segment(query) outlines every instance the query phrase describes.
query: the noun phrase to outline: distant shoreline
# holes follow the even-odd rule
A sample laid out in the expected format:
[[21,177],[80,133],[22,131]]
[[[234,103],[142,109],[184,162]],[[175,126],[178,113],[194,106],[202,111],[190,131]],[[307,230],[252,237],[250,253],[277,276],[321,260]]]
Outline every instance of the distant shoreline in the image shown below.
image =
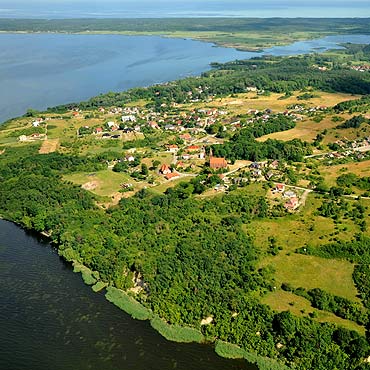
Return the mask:
[[222,17],[212,18],[200,17],[198,18],[79,18],[57,19],[43,19],[0,18],[0,33],[43,33],[120,35],[135,36],[158,36],[172,38],[183,38],[212,43],[218,46],[232,48],[242,51],[248,51],[257,52],[270,47],[290,44],[294,42],[319,38],[331,35],[348,34],[370,34],[370,18],[283,18],[279,17],[273,18],[230,18]]

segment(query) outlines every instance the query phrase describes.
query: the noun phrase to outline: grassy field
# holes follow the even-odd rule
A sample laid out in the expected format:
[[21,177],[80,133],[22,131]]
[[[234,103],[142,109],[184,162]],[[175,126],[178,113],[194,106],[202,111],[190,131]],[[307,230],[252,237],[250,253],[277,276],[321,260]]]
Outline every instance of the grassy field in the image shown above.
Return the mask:
[[274,267],[275,271],[276,286],[279,287],[283,282],[288,283],[297,288],[302,287],[306,289],[320,288],[330,293],[350,299],[354,301],[360,301],[357,297],[357,292],[352,277],[354,266],[350,263],[346,261],[341,261],[297,254],[288,254],[280,253],[279,255],[266,260],[264,262]]
[[350,240],[354,234],[360,229],[351,221],[346,222],[347,229],[339,228],[335,228],[334,222],[330,219],[316,215],[316,211],[322,203],[322,199],[311,192],[307,198],[304,209],[300,213],[272,219],[256,220],[245,226],[246,232],[254,237],[257,245],[266,250],[268,249],[268,238],[273,236],[276,238],[278,246],[282,246],[285,253],[294,252],[297,248],[302,246],[306,243],[313,246],[317,246],[331,242],[334,236],[343,240]]
[[39,151],[39,154],[48,154],[56,151],[59,145],[59,139],[54,139],[52,140],[47,140],[43,141]]
[[151,190],[158,193],[164,193],[166,190],[175,186],[182,182],[187,182],[192,181],[190,180],[194,178],[189,176],[190,177],[184,177],[169,181],[168,180],[164,180],[164,182],[159,185],[152,187]]
[[337,124],[332,122],[329,118],[327,118],[318,123],[306,118],[302,121],[298,121],[295,128],[286,131],[278,132],[263,136],[257,139],[257,141],[263,142],[269,139],[274,139],[279,140],[286,141],[294,139],[300,139],[304,141],[312,142],[316,138],[317,134],[321,133],[325,129],[330,129],[334,128]]
[[365,328],[349,320],[342,319],[331,313],[313,308],[308,300],[292,293],[279,290],[268,294],[263,298],[262,302],[268,305],[273,309],[279,312],[288,310],[295,315],[307,317],[311,312],[316,314],[315,320],[321,322],[330,322],[348,329],[356,331],[363,335],[365,334]]
[[[308,197],[304,208],[300,213],[272,219],[256,220],[245,226],[246,232],[254,237],[256,245],[267,253],[260,263],[260,267],[271,266],[274,272],[276,290],[272,293],[267,294],[261,301],[267,304],[273,309],[279,311],[290,310],[294,315],[305,316],[314,311],[319,322],[331,322],[364,334],[364,328],[351,321],[342,319],[330,313],[313,309],[309,301],[303,298],[281,290],[281,283],[287,283],[295,288],[302,287],[306,289],[320,288],[329,293],[359,302],[358,293],[352,278],[354,265],[347,261],[322,258],[294,253],[296,249],[305,245],[318,246],[326,244],[336,240],[351,240],[355,234],[360,231],[358,226],[352,220],[346,220],[345,225],[335,225],[332,219],[322,217],[316,214],[316,210],[324,200],[312,193]],[[282,248],[277,255],[269,255],[270,237],[275,237],[276,245]],[[368,206],[370,202],[362,199],[363,204]],[[366,163],[361,167],[366,168]],[[369,231],[364,232],[369,236]]]
[[360,177],[370,176],[370,160],[359,162],[354,162],[343,164],[331,166],[319,166],[319,170],[321,174],[325,179],[325,183],[329,186],[337,186],[336,179],[341,175],[347,173],[353,173]]
[[[121,173],[117,173],[110,170],[105,170],[92,173],[75,173],[63,176],[65,180],[70,181],[78,185],[84,186],[88,190],[100,196],[105,196],[111,197],[121,189],[120,185],[124,183],[131,183],[135,186],[135,181],[126,174]],[[91,185],[89,188],[89,184]]]
[[[278,99],[283,96],[282,94],[272,93],[268,96],[259,96],[254,93],[245,93],[239,94],[235,97],[231,97],[221,98],[206,104],[210,107],[223,107],[232,113],[237,114],[245,113],[249,109],[254,109],[261,110],[270,109],[274,112],[285,111],[287,106],[294,104],[301,104],[303,103],[310,107],[313,107],[323,105],[330,107],[335,105],[340,102],[358,98],[358,96],[349,94],[335,93],[331,93],[319,91],[312,92],[319,97],[313,98],[306,101],[299,101],[296,97],[302,93],[295,91],[292,96],[286,99]],[[204,107],[204,103],[195,104],[192,106],[199,108]]]

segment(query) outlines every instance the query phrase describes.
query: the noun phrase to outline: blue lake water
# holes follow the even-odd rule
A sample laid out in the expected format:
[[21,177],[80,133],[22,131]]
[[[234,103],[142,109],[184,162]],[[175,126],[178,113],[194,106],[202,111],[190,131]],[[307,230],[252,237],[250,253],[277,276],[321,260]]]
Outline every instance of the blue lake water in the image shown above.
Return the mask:
[[329,36],[322,39],[294,43],[290,45],[270,48],[263,53],[243,52],[227,48],[216,47],[212,44],[190,40],[145,36],[92,35],[40,34],[0,34],[0,122],[24,113],[29,108],[42,109],[64,103],[83,100],[96,95],[110,91],[119,91],[138,86],[146,86],[198,74],[208,69],[211,62],[224,62],[236,59],[245,59],[265,54],[278,55],[292,55],[322,51],[338,47],[337,43],[347,42],[362,43],[370,43],[370,35]]

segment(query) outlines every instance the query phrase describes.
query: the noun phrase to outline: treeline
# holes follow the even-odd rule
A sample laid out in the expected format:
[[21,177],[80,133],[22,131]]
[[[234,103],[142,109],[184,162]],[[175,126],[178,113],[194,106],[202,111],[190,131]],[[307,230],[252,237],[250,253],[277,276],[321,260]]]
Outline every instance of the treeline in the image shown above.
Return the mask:
[[282,289],[303,297],[311,302],[312,307],[334,313],[338,317],[356,322],[360,325],[366,325],[368,322],[368,312],[361,304],[342,297],[331,294],[319,288],[307,290],[301,287],[294,289],[288,284],[282,284]]
[[364,96],[364,97],[339,103],[333,107],[333,110],[338,113],[344,112],[347,111],[350,113],[361,112],[367,112],[370,106],[370,97],[368,96]]
[[320,19],[313,18],[287,19],[275,18],[266,19],[250,18],[177,18],[153,19],[149,18],[125,19],[21,19],[10,19],[2,18],[0,21],[0,31],[56,32],[113,31],[150,32],[172,32],[176,31],[203,32],[240,32],[240,31],[284,33],[297,32],[312,32],[313,29],[317,32],[365,34],[369,34],[369,19],[340,18]]
[[346,188],[351,189],[352,186],[356,187],[362,190],[370,190],[370,177],[360,177],[353,173],[348,173],[342,175],[338,177],[336,181],[338,186],[342,188]]
[[247,128],[243,129],[243,136],[249,136],[253,138],[258,138],[271,133],[283,131],[291,129],[295,127],[296,125],[292,118],[279,114],[265,122],[261,119],[260,119],[253,123],[248,125]]
[[339,128],[358,128],[364,123],[370,123],[370,120],[361,115],[357,115],[352,117],[336,127]]
[[11,161],[4,163],[4,165],[0,167],[0,179],[10,176],[22,176],[25,172],[32,173],[33,175],[52,176],[59,176],[66,173],[84,171],[96,171],[101,170],[107,167],[103,160],[99,162],[96,158],[90,157],[83,157],[71,155],[62,155],[58,153],[52,153],[47,155],[32,155],[21,158],[16,161]]
[[212,148],[214,155],[227,158],[233,162],[240,159],[245,160],[258,161],[264,159],[282,159],[294,161],[302,161],[305,155],[311,154],[311,148],[309,144],[298,139],[294,139],[286,142],[268,139],[266,142],[257,142],[255,139],[274,132],[278,132],[288,130],[295,127],[295,122],[290,118],[283,115],[279,115],[266,122],[258,121],[240,130],[227,142],[221,145],[213,145]]
[[240,159],[243,160],[259,161],[265,159],[283,159],[289,161],[302,161],[305,155],[311,154],[312,150],[309,144],[298,139],[294,139],[286,142],[269,139],[264,142],[258,142],[254,139],[251,138],[248,132],[244,133],[242,129],[240,133],[236,134],[229,142],[221,145],[213,145],[212,147],[214,155],[227,158],[232,161]]

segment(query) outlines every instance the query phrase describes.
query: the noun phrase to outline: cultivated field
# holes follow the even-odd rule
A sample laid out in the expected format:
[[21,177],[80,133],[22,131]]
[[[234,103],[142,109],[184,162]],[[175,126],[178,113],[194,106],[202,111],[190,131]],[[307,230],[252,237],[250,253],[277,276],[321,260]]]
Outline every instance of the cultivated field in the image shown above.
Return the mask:
[[39,151],[39,154],[45,154],[52,153],[56,151],[59,145],[59,139],[54,139],[50,140],[48,139],[44,141],[43,141]]

